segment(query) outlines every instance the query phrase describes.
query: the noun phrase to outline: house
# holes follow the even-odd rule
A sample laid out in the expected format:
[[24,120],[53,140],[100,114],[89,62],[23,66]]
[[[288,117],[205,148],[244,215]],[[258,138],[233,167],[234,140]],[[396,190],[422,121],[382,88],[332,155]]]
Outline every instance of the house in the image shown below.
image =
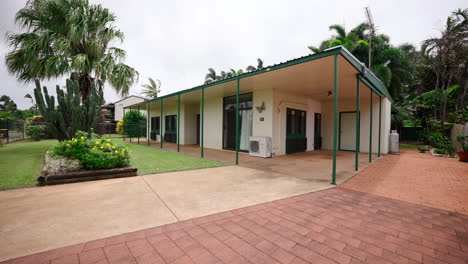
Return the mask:
[[114,123],[115,122],[114,115],[115,111],[115,107],[114,103],[109,103],[102,106],[101,107],[100,121],[101,123],[106,122],[110,122]]
[[235,151],[237,165],[239,152],[249,152],[251,136],[271,139],[270,151],[273,156],[324,149],[332,151],[332,183],[335,183],[337,151],[342,150],[355,152],[357,171],[359,152],[369,152],[369,162],[373,152],[379,155],[388,153],[389,145],[390,121],[392,99],[381,81],[361,62],[343,47],[339,46],[314,54],[291,60],[255,71],[228,78],[125,107],[125,109],[143,109],[150,112],[147,122],[147,142],[158,140],[162,148],[165,141],[182,145],[199,144],[201,157],[205,148]]
[[130,95],[118,101],[114,102],[114,118],[113,120],[118,122],[119,121],[123,119],[124,111],[125,107],[144,102],[147,100],[146,98],[134,95]]

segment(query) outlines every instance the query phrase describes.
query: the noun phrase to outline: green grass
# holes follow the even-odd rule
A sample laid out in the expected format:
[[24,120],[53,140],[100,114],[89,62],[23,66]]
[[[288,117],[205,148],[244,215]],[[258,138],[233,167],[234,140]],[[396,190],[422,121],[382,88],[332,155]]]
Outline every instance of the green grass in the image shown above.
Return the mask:
[[27,187],[37,185],[37,178],[43,166],[44,153],[53,145],[58,141],[52,140],[43,140],[45,141],[31,142],[20,142],[3,145],[0,149],[0,190],[22,187]]
[[195,157],[179,153],[143,146],[120,141],[115,142],[127,146],[130,152],[132,166],[138,168],[138,175],[152,174],[164,172],[177,171],[195,169],[215,167],[224,166],[229,164]]
[[418,148],[419,147],[423,145],[411,144],[399,144],[400,149],[408,149],[417,150]]
[[[43,166],[44,154],[58,141],[52,140],[45,140],[37,142],[29,141],[6,144],[0,147],[0,190],[34,186],[37,184],[37,178]],[[138,175],[152,174],[165,172],[224,166],[229,164],[195,157],[179,153],[123,142],[119,140],[114,140],[118,144],[122,144],[128,147],[130,153],[132,166],[138,168]]]

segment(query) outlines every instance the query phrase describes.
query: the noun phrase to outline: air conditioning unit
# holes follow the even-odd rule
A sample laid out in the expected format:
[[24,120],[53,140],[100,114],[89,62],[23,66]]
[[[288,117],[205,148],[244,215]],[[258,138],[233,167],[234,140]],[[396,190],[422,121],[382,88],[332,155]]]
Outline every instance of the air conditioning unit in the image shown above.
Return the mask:
[[253,136],[249,138],[249,155],[252,156],[267,158],[271,157],[272,153],[271,152],[271,145],[272,147],[271,141],[271,137],[263,137]]

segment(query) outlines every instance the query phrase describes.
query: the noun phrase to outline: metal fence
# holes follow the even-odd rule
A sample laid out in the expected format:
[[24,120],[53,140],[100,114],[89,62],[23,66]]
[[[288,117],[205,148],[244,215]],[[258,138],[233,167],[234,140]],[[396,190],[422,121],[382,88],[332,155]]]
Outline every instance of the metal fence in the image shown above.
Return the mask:
[[23,120],[19,120],[4,118],[0,118],[0,139],[1,143],[10,143],[19,140],[25,139],[26,135],[25,134],[25,128],[26,122]]
[[[46,123],[40,122],[34,122],[28,123],[24,120],[6,119],[0,119],[0,143],[9,143],[20,140],[27,139],[28,137],[25,132],[26,125],[46,125]],[[146,123],[128,124],[124,126],[124,130],[126,135],[121,135],[117,133],[116,129],[117,123],[98,123],[94,128],[94,132],[100,135],[104,135],[110,138],[146,138]],[[46,129],[44,138],[53,138],[52,134]]]
[[94,129],[94,132],[101,135],[108,135],[117,134],[116,127],[116,123],[98,123]]
[[138,123],[124,123],[124,134],[123,138],[125,139],[129,139],[130,141],[135,140],[138,142],[141,140],[146,140],[147,128],[146,121],[143,120],[142,122]]

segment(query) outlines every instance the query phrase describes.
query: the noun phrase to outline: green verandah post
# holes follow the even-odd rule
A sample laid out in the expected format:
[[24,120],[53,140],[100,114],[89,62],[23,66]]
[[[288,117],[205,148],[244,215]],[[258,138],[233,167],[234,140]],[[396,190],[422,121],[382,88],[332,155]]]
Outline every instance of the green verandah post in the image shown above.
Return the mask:
[[381,110],[382,98],[379,94],[379,123],[378,134],[379,132],[378,141],[378,157],[380,157],[381,153]]
[[[124,142],[126,138],[125,136],[126,130],[125,127],[126,129],[126,125],[124,122],[123,124],[123,138]],[[123,115],[122,120],[125,115],[125,112],[126,108],[125,106],[123,109]]]
[[[129,142],[131,143],[132,142],[132,138],[131,133],[129,135]],[[129,106],[129,112],[133,111],[132,110],[131,106],[130,108]],[[131,126],[133,125],[131,124],[127,124]],[[130,128],[130,130],[131,132],[132,128]]]
[[331,184],[337,185],[336,184],[336,161],[338,142],[337,143],[338,133],[338,56],[336,53],[334,56],[334,91],[333,89],[334,100],[333,129],[333,151],[332,172],[332,180]]
[[357,78],[356,100],[356,135],[355,154],[355,170],[357,171],[359,167],[359,162],[360,142],[360,75],[358,75]]
[[160,127],[159,131],[160,137],[160,147],[162,150],[163,146],[163,132],[162,134],[163,130],[163,99],[160,99]]
[[[139,120],[137,125],[138,127],[138,134],[137,141],[139,145],[140,143],[140,137],[141,131],[140,122]],[[140,106],[139,104],[137,108],[138,110],[138,115],[140,115]]]
[[369,136],[370,134],[369,141],[369,164],[372,160],[372,141],[373,123],[373,92],[371,88],[370,93],[370,129]]
[[238,165],[239,163],[239,148],[240,142],[239,131],[240,123],[239,125],[240,120],[239,115],[240,114],[239,107],[239,99],[240,83],[240,79],[237,79],[236,98],[236,149],[235,147],[236,153],[236,159],[235,164]]
[[204,157],[204,87],[202,87],[201,92],[201,113],[200,130],[200,145],[201,157]]
[[177,151],[180,152],[180,92],[178,95],[178,107],[177,111],[178,109],[177,120]]
[[150,146],[150,137],[151,133],[150,129],[151,123],[150,125],[151,120],[150,115],[150,107],[151,101],[148,101],[147,106],[147,116],[146,133],[147,141],[147,145]]

